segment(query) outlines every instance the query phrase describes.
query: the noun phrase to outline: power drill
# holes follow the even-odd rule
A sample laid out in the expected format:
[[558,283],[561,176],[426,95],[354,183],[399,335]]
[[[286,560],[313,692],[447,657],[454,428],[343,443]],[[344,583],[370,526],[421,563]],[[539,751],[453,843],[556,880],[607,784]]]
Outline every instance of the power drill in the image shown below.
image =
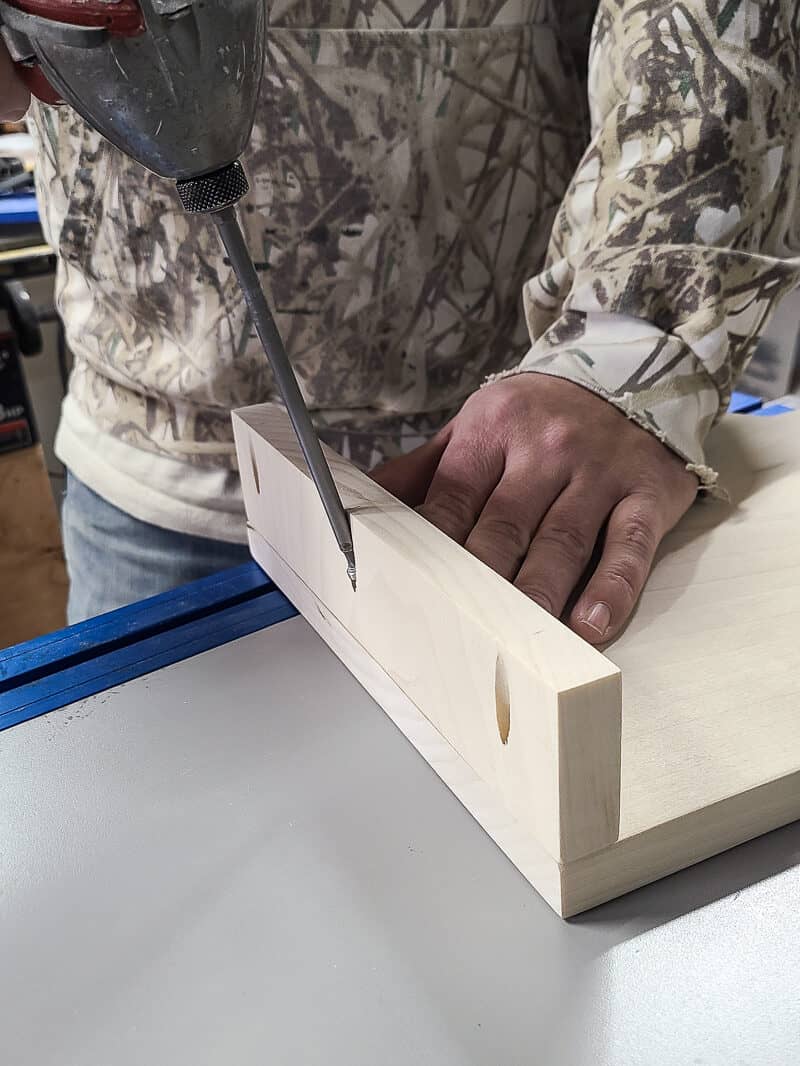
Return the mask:
[[234,209],[250,188],[239,158],[250,140],[265,61],[266,41],[266,0],[0,0],[0,31],[18,71],[34,95],[48,104],[68,103],[100,134],[151,172],[175,181],[179,198],[187,213],[208,213],[217,226],[332,527],[347,562],[348,574],[355,590],[356,571],[350,523],[257,276]]

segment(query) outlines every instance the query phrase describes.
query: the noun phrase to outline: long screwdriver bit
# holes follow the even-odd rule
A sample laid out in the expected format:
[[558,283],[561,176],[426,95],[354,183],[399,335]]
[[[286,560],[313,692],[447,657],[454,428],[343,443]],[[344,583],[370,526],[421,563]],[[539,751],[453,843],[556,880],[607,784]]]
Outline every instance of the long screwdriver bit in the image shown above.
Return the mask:
[[215,212],[211,216],[217,226],[232,266],[236,274],[258,335],[268,359],[304,456],[339,546],[347,561],[347,572],[354,590],[356,589],[356,564],[349,519],[312,422],[282,340],[268,305],[236,215],[235,207],[231,206]]

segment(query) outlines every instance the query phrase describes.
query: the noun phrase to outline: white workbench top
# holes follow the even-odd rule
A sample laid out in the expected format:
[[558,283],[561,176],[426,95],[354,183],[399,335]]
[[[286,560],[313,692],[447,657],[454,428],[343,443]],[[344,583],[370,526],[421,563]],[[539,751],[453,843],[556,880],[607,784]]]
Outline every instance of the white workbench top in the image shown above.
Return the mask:
[[300,617],[0,734],[0,1061],[3,1066],[505,1066],[788,1066],[800,1059],[800,825],[793,825],[567,923],[556,918]]

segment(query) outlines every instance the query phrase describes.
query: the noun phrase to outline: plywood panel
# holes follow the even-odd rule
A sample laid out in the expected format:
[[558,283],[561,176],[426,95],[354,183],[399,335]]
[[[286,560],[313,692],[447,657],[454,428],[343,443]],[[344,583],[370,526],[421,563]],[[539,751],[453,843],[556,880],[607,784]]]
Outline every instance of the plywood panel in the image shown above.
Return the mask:
[[731,494],[731,503],[702,500],[665,542],[637,612],[626,632],[606,653],[623,672],[623,742],[621,834],[625,838],[800,770],[800,413],[770,418],[731,416],[716,430],[710,445],[711,456]]

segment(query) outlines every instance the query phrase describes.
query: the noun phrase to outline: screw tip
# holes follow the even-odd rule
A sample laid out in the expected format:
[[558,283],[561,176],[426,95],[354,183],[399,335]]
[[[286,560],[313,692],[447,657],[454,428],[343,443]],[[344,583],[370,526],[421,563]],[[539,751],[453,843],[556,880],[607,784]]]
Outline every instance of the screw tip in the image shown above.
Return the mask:
[[348,544],[343,549],[347,565],[347,574],[351,582],[354,591],[356,591],[356,565],[355,554],[352,545]]

